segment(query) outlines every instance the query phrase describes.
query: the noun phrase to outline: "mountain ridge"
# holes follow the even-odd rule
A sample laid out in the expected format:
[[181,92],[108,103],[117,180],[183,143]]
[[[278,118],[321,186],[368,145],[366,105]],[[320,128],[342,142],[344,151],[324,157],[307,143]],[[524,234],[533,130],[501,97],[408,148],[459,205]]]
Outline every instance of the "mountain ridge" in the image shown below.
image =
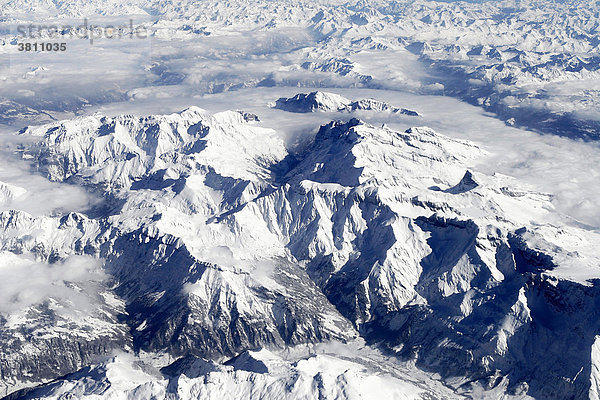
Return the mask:
[[[114,214],[95,219],[72,213],[44,227],[37,237],[26,239],[17,222],[15,234],[0,236],[7,250],[18,243],[23,253],[52,254],[50,264],[72,254],[88,254],[105,260],[103,269],[114,281],[111,289],[126,306],[125,319],[135,351],[223,359],[257,347],[277,348],[330,341],[352,342],[360,336],[424,370],[440,373],[449,385],[455,375],[464,377],[454,390],[472,390],[471,379],[490,391],[499,384],[507,390],[551,397],[553,393],[581,393],[591,390],[591,364],[573,382],[566,383],[559,368],[536,374],[518,355],[528,351],[535,360],[562,359],[565,351],[572,352],[570,369],[581,363],[595,336],[578,314],[571,315],[569,303],[553,304],[551,298],[568,290],[570,301],[593,302],[596,296],[593,248],[598,236],[575,228],[542,222],[554,214],[548,195],[524,191],[507,177],[482,175],[467,166],[486,153],[471,143],[446,137],[424,127],[399,132],[373,126],[356,118],[324,124],[296,163],[286,164],[287,149],[273,131],[255,126],[236,111],[209,115],[195,108],[165,117],[86,117],[23,130],[20,135],[39,137],[41,142],[26,152],[50,180],[69,182],[122,199]],[[530,344],[531,334],[580,342],[572,335],[544,322],[544,307],[555,307],[555,316],[584,333],[586,344],[560,347],[556,353]],[[40,253],[40,245],[58,229],[69,232]],[[232,143],[235,139],[235,169],[222,165]],[[283,161],[289,170],[275,179],[269,171]],[[549,373],[556,377],[554,385],[543,384]],[[479,341],[465,340],[464,332],[480,337]],[[562,243],[565,234],[580,242]],[[117,126],[127,120],[126,131]]]

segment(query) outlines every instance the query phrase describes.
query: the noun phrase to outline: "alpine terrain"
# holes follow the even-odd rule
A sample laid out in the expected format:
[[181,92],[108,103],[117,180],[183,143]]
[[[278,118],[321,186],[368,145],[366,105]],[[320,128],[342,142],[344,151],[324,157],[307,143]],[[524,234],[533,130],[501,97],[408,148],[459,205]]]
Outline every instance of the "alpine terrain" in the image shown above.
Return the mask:
[[[534,1],[433,2],[371,1],[336,2],[131,0],[126,2],[4,0],[0,2],[0,51],[7,61],[0,71],[0,396],[11,399],[600,399],[600,236],[598,146],[599,3]],[[144,29],[145,37],[77,37],[84,27],[52,31],[48,24],[78,24],[84,16],[99,27],[126,21],[130,33]],[[66,52],[17,50],[19,42],[65,41]]]

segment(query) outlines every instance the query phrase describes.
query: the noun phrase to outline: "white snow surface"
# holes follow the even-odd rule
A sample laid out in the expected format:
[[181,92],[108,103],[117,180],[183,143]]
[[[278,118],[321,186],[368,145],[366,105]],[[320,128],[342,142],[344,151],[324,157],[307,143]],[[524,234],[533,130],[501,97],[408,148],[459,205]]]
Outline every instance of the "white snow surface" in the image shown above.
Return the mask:
[[[12,398],[144,399],[149,398],[349,398],[449,398],[528,399],[598,398],[600,391],[598,289],[600,274],[598,116],[599,75],[598,2],[508,1],[469,2],[401,1],[244,1],[130,0],[126,1],[0,0],[0,128],[3,139],[0,169],[0,394],[38,386],[32,391],[17,392]],[[124,38],[76,38],[77,27],[50,33],[47,25],[80,26],[84,17],[96,25],[126,25]],[[19,41],[65,41],[67,53],[17,51]],[[28,38],[22,27],[43,25]],[[134,38],[130,22],[148,34]]]
[[[140,362],[128,354],[119,354],[102,363],[87,367],[85,375],[77,374],[57,383],[50,384],[32,393],[36,398],[59,399],[66,395],[76,396],[81,399],[132,399],[155,398],[204,399],[313,399],[319,397],[345,399],[357,398],[366,399],[422,399],[426,396],[451,399],[463,398],[424,374],[413,370],[414,376],[405,375],[411,368],[390,363],[377,353],[353,344],[349,345],[334,344],[311,350],[315,354],[307,355],[307,349],[290,349],[287,353],[277,354],[264,349],[245,352],[224,366],[193,358],[182,359],[181,370],[160,371],[151,365]],[[338,354],[343,349],[352,352],[352,358],[347,358]],[[95,376],[92,381],[86,376]]]
[[[50,181],[78,184],[105,195],[109,212],[95,218],[73,213],[60,217],[34,217],[18,210],[3,214],[8,222],[0,238],[4,248],[41,258],[68,258],[70,254],[89,254],[107,260],[106,271],[123,283],[109,289],[140,310],[127,321],[135,328],[134,340],[149,340],[148,350],[158,351],[172,321],[152,317],[173,310],[175,300],[189,312],[181,328],[186,341],[167,350],[181,356],[206,328],[221,336],[221,327],[241,318],[249,328],[237,328],[247,336],[240,345],[233,338],[204,351],[206,356],[240,354],[246,348],[262,344],[276,352],[287,344],[331,340],[353,340],[362,332],[384,323],[381,332],[402,330],[402,323],[393,315],[442,303],[453,308],[454,323],[467,324],[488,303],[478,296],[498,290],[517,298],[505,311],[494,311],[497,322],[488,327],[476,325],[494,346],[475,347],[474,367],[502,374],[502,364],[527,340],[520,337],[540,316],[528,306],[535,293],[520,277],[529,275],[548,289],[565,284],[587,289],[600,274],[597,252],[600,238],[595,232],[572,226],[554,209],[547,194],[535,192],[503,174],[488,175],[466,168],[487,152],[471,142],[449,138],[423,126],[400,132],[353,119],[323,124],[309,146],[295,153],[293,162],[281,136],[236,112],[211,114],[195,107],[171,115],[107,117],[96,115],[21,130],[22,138],[37,138],[38,142],[24,153]],[[177,379],[178,398],[211,398],[228,386],[225,396],[315,397],[314,389],[330,397],[393,396],[410,399],[423,393],[405,378],[387,378],[362,372],[361,362],[316,355],[281,367],[280,372],[219,370],[199,380]],[[162,375],[142,373],[135,365],[118,358],[41,389],[51,399],[66,393],[94,394],[85,377],[106,370],[102,392],[105,398],[138,398],[176,389]],[[278,301],[291,302],[296,322],[290,337],[282,334]],[[493,396],[499,386],[484,381],[456,391]],[[441,339],[437,347],[463,349],[459,338]],[[399,354],[406,355],[397,337],[388,339]],[[459,386],[460,368],[446,384]],[[38,296],[57,297],[40,287]],[[501,388],[516,384],[503,376]],[[428,357],[415,348],[415,360]],[[34,236],[26,224],[40,226]],[[14,308],[25,309],[27,304],[10,302]],[[502,255],[510,247],[513,253],[508,260]],[[337,292],[336,285],[345,285],[347,292]],[[8,310],[8,318],[16,318],[16,310]],[[372,392],[371,387],[391,392]],[[131,380],[116,377],[131,374]]]

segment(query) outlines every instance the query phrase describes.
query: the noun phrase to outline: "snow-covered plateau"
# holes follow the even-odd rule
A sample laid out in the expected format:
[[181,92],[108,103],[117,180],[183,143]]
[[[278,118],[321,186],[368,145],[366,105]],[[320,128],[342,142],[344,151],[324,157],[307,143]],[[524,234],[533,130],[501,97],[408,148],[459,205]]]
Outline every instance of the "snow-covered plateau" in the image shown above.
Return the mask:
[[[600,165],[598,100],[600,3],[503,0],[477,2],[392,1],[366,0],[345,2],[134,0],[124,1],[0,0],[0,383],[0,396],[12,399],[600,399]],[[80,25],[83,18],[91,26],[125,26],[123,38],[94,37]],[[19,51],[20,42],[66,42],[66,51]]]

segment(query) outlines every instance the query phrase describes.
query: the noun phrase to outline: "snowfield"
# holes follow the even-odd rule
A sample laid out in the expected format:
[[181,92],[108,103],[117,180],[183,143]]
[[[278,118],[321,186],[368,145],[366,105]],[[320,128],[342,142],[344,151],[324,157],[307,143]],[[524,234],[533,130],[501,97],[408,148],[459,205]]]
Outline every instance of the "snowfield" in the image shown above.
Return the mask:
[[[202,2],[135,0],[124,2],[0,1],[0,139],[0,394],[9,399],[569,399],[599,398],[600,214],[598,210],[600,163],[598,147],[598,4],[583,2],[352,2]],[[36,38],[22,36],[20,25],[79,24],[85,16],[90,24],[134,24],[149,35],[122,39],[74,37],[72,30],[35,29]],[[65,41],[65,53],[18,51],[20,41]]]

